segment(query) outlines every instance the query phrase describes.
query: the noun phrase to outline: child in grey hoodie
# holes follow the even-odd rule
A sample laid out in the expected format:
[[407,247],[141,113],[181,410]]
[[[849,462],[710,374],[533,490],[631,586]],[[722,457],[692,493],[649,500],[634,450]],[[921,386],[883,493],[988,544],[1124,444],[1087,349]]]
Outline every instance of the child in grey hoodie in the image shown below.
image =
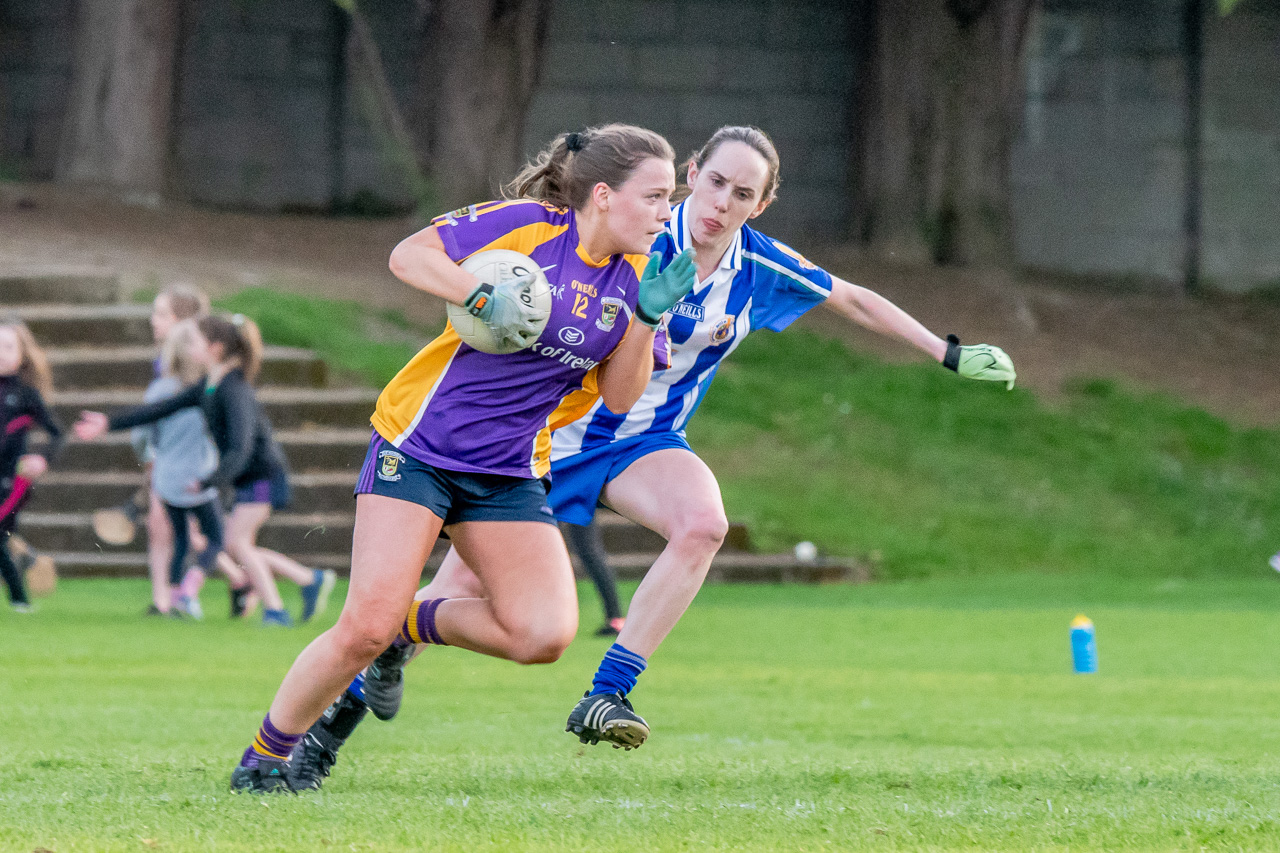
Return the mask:
[[[148,442],[153,454],[151,489],[159,498],[173,528],[174,545],[169,574],[170,584],[178,588],[175,604],[178,609],[197,619],[203,617],[198,595],[206,576],[213,571],[223,547],[223,527],[217,488],[200,486],[217,470],[218,453],[207,431],[205,419],[199,409],[181,409],[147,427],[151,431]],[[146,403],[169,398],[201,378],[204,368],[190,357],[191,347],[199,334],[194,321],[185,319],[171,329],[161,350],[160,377],[151,383],[145,394]],[[196,557],[196,565],[184,577],[183,568],[190,546],[188,515],[194,516],[207,542],[205,549]]]

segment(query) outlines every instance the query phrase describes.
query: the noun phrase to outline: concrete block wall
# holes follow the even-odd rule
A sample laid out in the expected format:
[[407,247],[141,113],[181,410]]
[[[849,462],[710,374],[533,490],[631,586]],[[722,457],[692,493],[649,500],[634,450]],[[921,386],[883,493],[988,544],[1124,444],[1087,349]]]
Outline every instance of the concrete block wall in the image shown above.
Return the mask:
[[[1021,134],[1013,154],[1014,215],[1018,256],[1026,264],[1053,270],[1181,281],[1183,257],[1185,73],[1181,44],[1181,0],[1045,0],[1033,24],[1026,61],[1026,106]],[[1203,275],[1211,287],[1230,291],[1280,283],[1280,2],[1242,3],[1231,16],[1206,18],[1203,251]]]
[[784,240],[843,239],[847,230],[849,111],[855,66],[851,4],[837,0],[756,0],[688,2],[677,0],[559,0],[554,7],[542,77],[530,113],[525,145],[531,154],[558,132],[613,121],[641,124],[668,137],[682,161],[723,124],[755,124],[768,132],[778,146],[782,161],[782,184],[778,200],[755,224]]
[[52,176],[64,120],[72,60],[75,0],[3,0],[0,4],[0,178],[45,179]]

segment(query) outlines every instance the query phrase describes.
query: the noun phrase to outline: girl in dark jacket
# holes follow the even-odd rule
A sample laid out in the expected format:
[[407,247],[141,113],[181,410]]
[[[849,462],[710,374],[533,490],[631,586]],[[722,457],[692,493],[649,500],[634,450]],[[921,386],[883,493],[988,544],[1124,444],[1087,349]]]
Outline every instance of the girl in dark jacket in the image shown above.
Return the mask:
[[[44,355],[24,323],[15,319],[0,320],[0,574],[7,587],[11,605],[15,612],[30,613],[32,609],[22,577],[9,549],[9,539],[15,527],[19,511],[29,495],[31,483],[45,473],[49,461],[61,446],[64,438],[62,429],[45,405],[44,398],[51,390],[51,375]],[[41,427],[51,440],[42,454],[30,453],[27,448],[28,434],[33,427]]]
[[311,570],[273,553],[271,560],[256,544],[258,532],[273,510],[287,506],[290,493],[286,460],[251,384],[261,367],[262,343],[256,324],[240,315],[230,318],[209,315],[196,321],[200,333],[194,337],[192,360],[207,365],[206,381],[194,384],[173,397],[109,417],[97,412],[84,412],[75,429],[80,439],[89,440],[107,432],[154,422],[186,407],[200,407],[219,453],[219,466],[206,481],[191,484],[194,491],[210,486],[234,489],[235,500],[227,520],[225,548],[232,558],[248,571],[264,605],[263,624],[287,626],[293,624],[271,574],[273,569],[302,586],[304,621],[322,609],[336,577],[332,571]]

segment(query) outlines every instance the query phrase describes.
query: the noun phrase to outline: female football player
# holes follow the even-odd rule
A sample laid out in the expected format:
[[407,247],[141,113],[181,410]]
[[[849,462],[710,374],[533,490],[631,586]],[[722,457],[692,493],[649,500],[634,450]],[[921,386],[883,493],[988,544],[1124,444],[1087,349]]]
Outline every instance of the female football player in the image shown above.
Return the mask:
[[[909,343],[964,377],[1014,383],[1012,360],[996,346],[963,346],[951,335],[944,341],[879,294],[828,274],[791,249],[746,225],[774,201],[779,183],[779,157],[766,134],[752,127],[723,127],[687,163],[688,197],[673,210],[673,217],[653,248],[665,258],[687,249],[696,249],[698,282],[689,296],[674,305],[665,321],[673,358],[669,369],[655,371],[642,397],[624,416],[598,405],[553,435],[551,506],[562,521],[587,524],[598,500],[666,538],[668,543],[637,589],[616,643],[607,651],[590,688],[570,713],[566,729],[588,744],[604,740],[629,749],[644,743],[650,729],[626,699],[648,660],[685,611],[700,587],[728,529],[720,491],[713,473],[685,442],[684,429],[711,383],[720,362],[755,328],[781,331],[815,305],[823,304],[860,326]],[[410,656],[404,649],[388,649],[336,704],[340,719],[354,721],[334,731],[319,723],[307,743],[307,765],[315,769],[305,784],[319,785],[342,742],[368,707],[382,720],[395,715],[402,695],[402,667]],[[424,600],[447,595],[484,595],[484,586],[463,564],[467,555],[451,551],[434,580],[417,595]]]
[[[511,200],[482,203],[444,215],[394,248],[390,270],[409,285],[467,308],[500,338],[528,346],[510,355],[489,355],[464,344],[451,326],[410,361],[382,392],[372,418],[373,437],[358,481],[350,589],[339,622],[306,647],[289,671],[256,737],[231,777],[236,791],[289,790],[287,758],[303,735],[348,683],[394,640],[454,645],[524,664],[554,662],[577,632],[577,595],[569,559],[546,496],[551,427],[584,412],[599,397],[610,411],[625,412],[641,397],[654,367],[655,331],[663,314],[694,285],[693,252],[685,253],[660,270],[645,254],[670,217],[669,197],[675,188],[674,153],[663,137],[638,127],[611,125],[558,137],[510,186]],[[554,293],[549,315],[520,300],[529,278],[486,284],[457,265],[474,253],[500,247],[527,255],[546,272]],[[485,588],[487,597],[413,600],[421,570],[442,527]]]

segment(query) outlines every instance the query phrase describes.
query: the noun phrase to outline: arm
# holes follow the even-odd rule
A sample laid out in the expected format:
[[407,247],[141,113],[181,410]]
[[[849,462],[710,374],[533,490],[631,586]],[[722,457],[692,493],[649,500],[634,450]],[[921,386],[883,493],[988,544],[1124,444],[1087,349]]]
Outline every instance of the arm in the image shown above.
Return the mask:
[[415,288],[440,297],[454,304],[463,305],[480,283],[478,278],[457,266],[446,252],[444,244],[434,226],[430,226],[405,239],[398,244],[390,256],[389,268],[396,277]]
[[257,411],[252,388],[241,379],[224,380],[217,393],[224,410],[225,434],[212,436],[219,450],[219,464],[213,474],[202,483],[202,487],[230,485],[245,469],[252,455],[257,415]]
[[48,444],[40,455],[48,462],[52,462],[58,454],[65,443],[67,437],[63,428],[58,420],[48,408],[43,399],[38,393],[33,393],[32,412],[36,422],[47,434],[49,439]]
[[889,300],[870,290],[833,276],[831,296],[826,300],[825,305],[853,322],[882,335],[899,338],[926,353],[936,361],[943,362],[947,349],[947,343]]
[[852,321],[881,334],[906,341],[965,378],[1005,382],[1007,389],[1013,389],[1016,374],[1012,361],[1000,348],[990,345],[960,346],[958,338],[951,334],[944,342],[904,311],[879,294],[832,276],[832,290],[826,304]]
[[111,416],[107,421],[107,430],[114,431],[156,422],[182,409],[200,405],[201,395],[205,392],[204,383],[200,382],[188,387],[173,397],[153,403],[146,404]]
[[614,414],[626,414],[640,398],[650,380],[654,364],[654,355],[653,351],[655,330],[633,319],[623,340],[600,368],[598,383],[601,397],[605,406]]

